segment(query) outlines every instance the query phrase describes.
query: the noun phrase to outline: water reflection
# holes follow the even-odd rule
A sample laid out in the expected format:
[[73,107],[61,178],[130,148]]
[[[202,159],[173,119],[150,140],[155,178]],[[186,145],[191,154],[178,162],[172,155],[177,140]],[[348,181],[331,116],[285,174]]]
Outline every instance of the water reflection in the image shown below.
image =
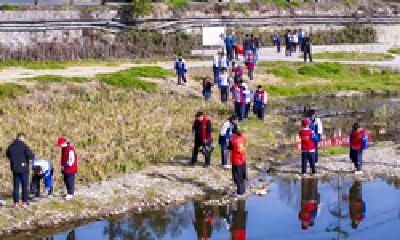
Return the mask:
[[357,229],[360,223],[365,219],[366,211],[366,204],[363,200],[362,195],[362,182],[358,180],[355,180],[352,186],[349,191],[349,210],[351,221],[351,225],[353,229]]
[[318,191],[318,179],[314,178],[303,178],[301,181],[301,206],[299,214],[299,218],[301,222],[301,226],[302,230],[307,230],[311,227],[313,227],[318,213],[318,206],[320,202],[319,199],[320,199]]

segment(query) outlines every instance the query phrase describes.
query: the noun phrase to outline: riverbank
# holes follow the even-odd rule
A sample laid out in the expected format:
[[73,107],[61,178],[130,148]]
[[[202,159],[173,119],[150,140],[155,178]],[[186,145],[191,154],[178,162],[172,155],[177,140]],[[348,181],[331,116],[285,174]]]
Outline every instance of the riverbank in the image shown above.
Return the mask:
[[[77,189],[75,198],[67,201],[62,199],[59,191],[54,198],[44,198],[37,201],[32,201],[28,209],[12,209],[11,199],[7,201],[7,206],[0,207],[0,239],[8,234],[24,231],[24,234],[32,230],[55,228],[61,224],[106,217],[121,214],[129,211],[138,212],[167,206],[180,204],[192,198],[205,195],[228,196],[224,199],[235,199],[234,186],[232,182],[231,171],[222,170],[219,166],[212,166],[206,169],[199,165],[194,167],[185,165],[185,161],[174,165],[154,166],[138,172],[126,175],[107,181],[103,181],[80,187]],[[260,189],[266,191],[267,183],[253,183],[248,186],[248,194],[257,194]],[[258,171],[248,167],[249,173],[249,178],[257,178]]]

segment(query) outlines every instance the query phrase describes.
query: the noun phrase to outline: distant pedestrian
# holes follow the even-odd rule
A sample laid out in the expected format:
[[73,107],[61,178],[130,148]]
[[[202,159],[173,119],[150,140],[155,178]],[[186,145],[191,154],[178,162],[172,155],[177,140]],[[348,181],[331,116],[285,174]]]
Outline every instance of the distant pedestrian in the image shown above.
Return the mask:
[[32,171],[31,192],[35,197],[39,197],[41,196],[40,185],[41,180],[43,179],[46,191],[47,191],[47,196],[52,196],[53,194],[53,181],[54,167],[52,161],[43,159],[34,159],[32,162]]
[[252,34],[251,37],[253,42],[253,46],[252,53],[254,57],[254,61],[256,61],[257,62],[259,57],[258,54],[259,54],[260,42],[259,37]]
[[360,127],[359,123],[354,123],[353,125],[353,129],[350,135],[350,158],[353,163],[354,163],[355,169],[356,169],[355,174],[362,174],[362,155],[363,151],[367,149],[368,145],[368,138],[366,130]]
[[232,64],[232,74],[234,77],[234,81],[235,83],[239,83],[242,82],[243,76],[243,67],[238,64],[234,63],[236,64]]
[[235,41],[234,45],[234,49],[233,50],[234,56],[232,60],[233,60],[233,59],[237,61],[239,58],[239,45],[236,38],[235,32],[232,32],[232,35]]
[[292,45],[291,43],[292,39],[292,35],[291,30],[287,30],[287,31],[285,35],[285,44],[286,46],[285,51],[285,55],[287,56],[291,56],[292,50]]
[[300,46],[300,51],[303,52],[304,52],[304,48],[303,41],[305,35],[303,30],[301,28],[298,33],[298,42]]
[[315,161],[316,167],[318,164],[319,156],[318,149],[318,145],[321,140],[323,132],[323,127],[321,119],[318,117],[315,111],[316,110],[310,110],[310,116],[309,120],[310,122],[310,127],[314,132],[316,134],[316,138],[314,142],[315,148]]
[[310,35],[307,33],[306,33],[303,39],[304,51],[304,62],[306,62],[308,58],[311,63],[312,61],[312,44],[311,35]]
[[181,55],[179,55],[177,60],[175,62],[175,68],[178,79],[178,85],[181,85],[186,83],[188,81],[186,80],[187,66],[185,60],[183,59]]
[[246,57],[252,52],[253,48],[253,44],[252,40],[249,35],[250,34],[246,34],[244,39],[243,41],[243,45],[245,61],[246,61]]
[[232,116],[226,120],[222,125],[219,137],[219,144],[221,148],[221,158],[222,166],[225,170],[226,169],[230,168],[230,165],[228,165],[228,157],[229,153],[228,146],[233,134],[237,129],[238,128],[236,122],[235,124],[236,116]]
[[233,89],[233,94],[235,111],[238,121],[242,121],[244,117],[245,109],[245,99],[244,90],[241,83],[238,86]]
[[231,150],[231,158],[232,170],[233,180],[235,184],[236,182],[237,188],[237,194],[242,196],[245,192],[245,180],[247,179],[246,162],[246,154],[247,140],[239,130],[235,130],[235,131],[229,145],[229,150]]
[[13,199],[14,207],[17,208],[19,207],[19,186],[21,181],[22,189],[22,207],[25,208],[29,205],[28,199],[29,171],[30,166],[29,161],[34,159],[35,157],[30,149],[25,142],[26,135],[23,133],[18,133],[16,138],[11,144],[6,151],[6,155],[10,162],[10,165],[13,177]]
[[236,45],[236,41],[234,35],[230,34],[224,39],[225,43],[227,55],[227,59],[229,59],[229,61],[233,61],[234,59],[234,46]]
[[309,163],[312,171],[312,174],[316,174],[315,159],[315,148],[314,141],[315,143],[316,134],[309,128],[310,124],[309,119],[305,119],[303,120],[302,121],[302,127],[304,127],[300,130],[299,135],[301,142],[301,152],[302,150],[301,157],[301,158],[302,167],[301,172],[304,177],[307,171],[307,163]]
[[220,90],[221,101],[222,103],[226,103],[228,99],[228,95],[230,86],[230,78],[229,73],[228,73],[226,68],[222,68],[222,69],[221,73],[218,79],[218,86]]
[[212,91],[213,83],[210,77],[205,77],[203,80],[202,86],[203,88],[203,95],[204,99],[208,101],[209,100],[212,98]]
[[75,177],[77,173],[78,169],[78,158],[74,148],[65,138],[61,137],[60,136],[57,140],[57,147],[61,147],[61,171],[63,175],[64,181],[67,191],[67,193],[65,197],[66,200],[73,198],[75,189]]
[[295,30],[292,36],[292,44],[293,52],[297,53],[295,52],[297,52],[297,47],[299,42],[297,30]]
[[280,53],[281,51],[281,36],[279,34],[275,34],[273,38],[274,47],[275,45],[277,49],[277,53]]
[[248,85],[244,83],[242,84],[243,90],[243,92],[245,100],[245,108],[243,116],[244,119],[248,119],[249,113],[251,106],[251,102],[253,98],[254,92],[247,86]]
[[211,120],[202,112],[197,112],[195,116],[195,121],[194,121],[192,129],[194,133],[195,137],[194,142],[194,146],[192,155],[191,164],[194,165],[197,163],[198,157],[198,153],[200,148],[203,148],[203,153],[205,158],[205,162],[204,166],[207,167],[210,165],[211,159],[211,152],[209,151],[204,151],[206,147],[211,147],[213,139],[212,133],[212,129]]
[[213,63],[213,71],[214,79],[214,83],[217,83],[220,72],[222,67],[222,62],[221,64],[222,58],[222,52],[218,52],[218,54],[214,56]]
[[249,54],[248,60],[246,66],[247,64],[248,76],[250,80],[250,82],[253,82],[254,78],[254,71],[256,63],[256,61],[253,56],[252,54]]
[[263,89],[261,85],[258,85],[257,89],[254,94],[254,98],[253,103],[254,101],[253,111],[256,116],[261,120],[264,120],[265,111],[266,109],[266,105],[268,100],[268,96],[266,91]]

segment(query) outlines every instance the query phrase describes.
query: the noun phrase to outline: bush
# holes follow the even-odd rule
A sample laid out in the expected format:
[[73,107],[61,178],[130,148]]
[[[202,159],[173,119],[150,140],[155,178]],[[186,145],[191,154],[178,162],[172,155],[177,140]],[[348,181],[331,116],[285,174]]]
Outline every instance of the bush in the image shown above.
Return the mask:
[[0,84],[0,99],[11,97],[12,98],[16,97],[22,94],[28,93],[29,91],[26,86],[24,86],[12,83],[7,83],[3,84]]

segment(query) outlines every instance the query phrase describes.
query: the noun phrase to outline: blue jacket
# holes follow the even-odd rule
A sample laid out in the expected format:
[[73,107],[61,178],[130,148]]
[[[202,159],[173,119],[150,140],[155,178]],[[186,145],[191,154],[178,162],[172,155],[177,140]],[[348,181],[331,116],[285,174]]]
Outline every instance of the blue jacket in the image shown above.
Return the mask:
[[175,69],[177,74],[180,75],[184,75],[187,71],[187,66],[185,61],[184,59],[178,60],[180,59],[176,60],[175,65]]
[[230,35],[226,37],[224,41],[226,45],[228,48],[232,48],[235,44],[235,38],[231,35]]
[[314,121],[310,118],[309,117],[310,126],[309,124],[310,129],[312,129],[316,136],[316,138],[314,140],[315,144],[316,143],[320,142],[321,138],[321,134],[320,136],[319,131],[320,133],[319,128],[322,127],[318,125],[318,121]]

